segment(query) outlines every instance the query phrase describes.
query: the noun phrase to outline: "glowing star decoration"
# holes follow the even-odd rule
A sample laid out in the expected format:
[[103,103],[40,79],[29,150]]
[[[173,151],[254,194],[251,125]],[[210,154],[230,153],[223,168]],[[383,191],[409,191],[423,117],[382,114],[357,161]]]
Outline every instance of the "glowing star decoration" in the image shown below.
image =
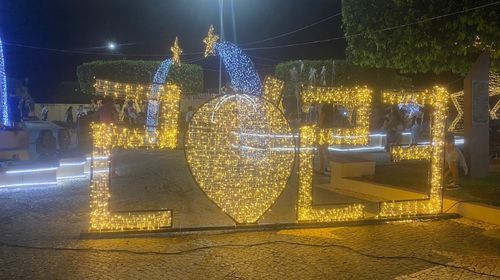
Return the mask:
[[210,26],[207,37],[202,41],[206,44],[205,53],[205,57],[218,54],[221,57],[225,67],[230,77],[232,87],[236,92],[257,95],[262,94],[261,83],[260,79],[251,60],[237,45],[227,41],[217,42],[218,36],[214,34],[213,26]]
[[[451,94],[451,99],[457,113],[457,114],[450,125],[448,131],[454,132],[458,132],[463,131],[464,126],[464,110],[463,112],[464,104],[464,91],[460,91],[455,93]],[[493,97],[500,95],[500,74],[492,71],[490,71],[489,76],[489,96],[491,101]],[[489,113],[492,120],[500,119],[499,109],[500,111],[500,98],[490,109]]]
[[178,39],[176,36],[174,43],[175,44],[171,47],[171,51],[173,55],[172,58],[174,64],[179,65],[181,64],[180,60],[180,56],[182,53],[183,52],[181,48],[179,47],[178,43]]
[[210,100],[199,108],[191,119],[185,140],[185,153],[191,172],[198,185],[210,199],[238,224],[256,223],[274,203],[286,186],[293,166],[295,151],[294,137],[287,137],[292,135],[287,121],[279,109],[269,102],[256,96],[241,94],[234,94],[223,96]]
[[3,45],[0,37],[0,123],[6,126],[10,124],[8,108],[8,102],[7,97],[8,99],[7,88],[7,84],[3,52]]
[[297,212],[297,220],[300,222],[327,222],[353,220],[362,219],[364,216],[364,205],[358,203],[325,207],[312,207],[313,168],[314,148],[316,144],[340,144],[365,145],[368,143],[369,131],[369,117],[372,95],[372,91],[366,87],[355,87],[351,88],[337,87],[326,87],[308,86],[302,88],[301,99],[305,106],[309,106],[315,104],[320,104],[341,105],[356,110],[355,126],[351,128],[325,129],[318,129],[314,126],[308,125],[300,128],[299,149],[299,178]]
[[398,160],[426,159],[430,159],[430,186],[429,199],[382,202],[380,204],[379,218],[390,217],[405,217],[426,214],[439,214],[442,210],[442,183],[445,129],[447,108],[449,95],[444,88],[435,87],[431,90],[425,90],[417,92],[393,91],[389,91],[383,92],[383,102],[392,105],[415,103],[422,106],[427,105],[433,107],[431,130],[431,143],[429,147],[414,146],[406,147],[403,149],[394,147],[391,151],[393,158]]
[[463,91],[459,91],[450,95],[450,98],[457,112],[457,114],[451,123],[448,129],[448,131],[452,132],[459,131],[463,130],[464,124],[464,117],[463,104],[464,100],[463,95],[464,97],[464,93]]
[[[500,73],[498,73],[490,71],[489,76],[489,94],[490,98],[494,96],[500,95]],[[495,120],[500,118],[500,112],[499,114],[500,106],[500,98],[492,107],[490,110],[490,115],[491,119]]]
[[215,43],[218,41],[219,37],[219,36],[215,34],[214,28],[213,25],[210,25],[209,30],[207,36],[203,40],[206,46],[205,50],[204,55],[205,58],[212,55],[215,55]]

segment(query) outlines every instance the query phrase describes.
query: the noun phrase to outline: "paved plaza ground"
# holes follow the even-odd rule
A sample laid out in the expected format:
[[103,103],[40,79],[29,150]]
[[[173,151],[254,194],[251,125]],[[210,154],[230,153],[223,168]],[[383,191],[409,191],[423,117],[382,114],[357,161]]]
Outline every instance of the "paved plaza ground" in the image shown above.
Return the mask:
[[[245,232],[214,232],[171,236],[165,235],[136,238],[80,239],[80,231],[88,227],[89,205],[89,180],[67,181],[55,187],[0,189],[0,279],[27,278],[38,279],[289,279],[500,279],[500,227],[465,219],[395,222],[382,225]],[[171,208],[177,209],[174,220],[176,227],[220,225],[232,225],[232,221],[207,199],[190,177],[181,151],[165,152],[139,151],[132,154],[120,154],[119,177],[112,182],[112,210]],[[293,186],[296,178],[292,178],[290,184],[271,211],[265,215],[263,222],[293,221],[296,190]],[[337,196],[316,190],[315,197],[316,201],[338,199]]]

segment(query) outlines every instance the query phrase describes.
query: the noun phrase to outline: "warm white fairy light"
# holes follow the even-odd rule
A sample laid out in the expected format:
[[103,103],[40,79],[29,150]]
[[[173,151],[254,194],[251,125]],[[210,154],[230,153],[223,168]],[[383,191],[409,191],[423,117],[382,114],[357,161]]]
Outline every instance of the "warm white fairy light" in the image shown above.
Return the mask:
[[431,131],[431,138],[430,153],[427,148],[416,146],[407,147],[404,151],[396,149],[397,153],[396,158],[403,159],[413,159],[412,154],[418,154],[420,159],[426,157],[430,158],[431,164],[431,173],[429,199],[419,200],[384,202],[380,202],[380,207],[379,218],[390,217],[402,217],[413,216],[423,214],[439,214],[442,210],[442,183],[444,147],[445,127],[447,116],[447,107],[449,95],[445,89],[440,87],[435,87],[431,90],[425,90],[418,92],[407,93],[404,91],[389,91],[383,92],[383,101],[388,104],[415,103],[421,105],[430,105],[433,109]]
[[263,88],[263,98],[274,104],[282,111],[283,111],[283,105],[282,100],[284,84],[284,81],[283,81],[271,76],[269,76],[265,78]]
[[181,64],[180,55],[181,55],[183,51],[180,47],[178,43],[178,39],[176,36],[174,43],[174,44],[171,48],[172,56],[172,60],[174,64],[179,65]]
[[[113,148],[131,149],[144,148],[177,148],[179,107],[181,93],[179,87],[173,84],[159,85],[149,85],[129,84],[97,80],[95,86],[96,92],[105,95],[110,95],[115,98],[123,98],[131,100],[149,100],[152,92],[156,92],[159,109],[159,125],[155,126],[153,131],[149,131],[146,127],[136,128],[119,127],[113,124],[92,124],[93,148],[92,156],[94,159],[101,158],[109,159]],[[93,160],[91,170],[91,182],[90,205],[91,209],[90,220],[90,231],[113,231],[136,230],[156,230],[172,226],[172,210],[164,210],[118,213],[110,211],[109,207],[110,189],[110,181],[109,172],[110,164],[109,160]],[[155,141],[151,141],[152,134]]]
[[306,107],[315,104],[325,104],[340,105],[357,110],[357,115],[354,128],[319,129],[314,126],[305,126],[300,128],[299,161],[299,186],[297,208],[297,218],[299,222],[324,222],[341,221],[362,219],[364,216],[364,205],[358,203],[326,207],[313,207],[312,202],[312,186],[314,147],[319,144],[338,144],[365,145],[368,143],[369,131],[369,117],[372,95],[372,91],[366,87],[355,87],[351,88],[339,87],[327,87],[305,86],[301,93],[301,100]]
[[195,180],[206,195],[237,223],[255,223],[273,204],[286,186],[293,165],[295,150],[294,137],[271,137],[275,135],[291,135],[291,130],[286,120],[280,111],[271,103],[253,95],[237,94],[220,96],[202,105],[192,117],[185,139],[185,149],[186,157]]
[[372,95],[372,91],[365,86],[349,87],[330,87],[308,86],[304,86],[301,93],[301,99],[304,106],[316,104],[324,104],[341,105],[355,110],[357,116],[353,127],[345,128],[318,128],[316,135],[318,144],[335,144],[364,145],[368,144],[369,136],[369,124]]
[[305,126],[300,128],[299,161],[299,179],[297,209],[297,220],[300,222],[323,222],[342,221],[362,219],[364,216],[364,205],[355,203],[356,204],[340,205],[336,207],[313,207],[312,193],[313,183],[313,168],[314,146],[316,141],[315,130],[314,126]]

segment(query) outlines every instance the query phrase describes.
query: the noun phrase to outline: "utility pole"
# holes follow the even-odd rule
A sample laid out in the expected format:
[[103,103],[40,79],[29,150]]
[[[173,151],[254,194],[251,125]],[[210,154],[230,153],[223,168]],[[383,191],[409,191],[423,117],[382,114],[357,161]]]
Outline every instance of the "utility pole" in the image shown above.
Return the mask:
[[[223,0],[218,0],[219,6],[220,27],[220,40],[221,42],[224,41],[224,33],[223,14]],[[223,57],[219,56],[219,94],[222,94],[221,88],[222,86],[222,58]]]

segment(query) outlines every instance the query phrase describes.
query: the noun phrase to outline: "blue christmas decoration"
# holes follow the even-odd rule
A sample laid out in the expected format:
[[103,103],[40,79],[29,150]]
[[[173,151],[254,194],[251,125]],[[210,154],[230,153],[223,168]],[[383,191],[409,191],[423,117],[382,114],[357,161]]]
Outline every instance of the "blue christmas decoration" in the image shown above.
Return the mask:
[[146,124],[148,132],[154,132],[158,123],[158,115],[160,102],[159,92],[160,87],[164,84],[168,76],[169,71],[171,66],[173,62],[171,58],[170,58],[163,61],[157,70],[154,76],[153,81],[152,90],[150,95],[148,99],[147,120]]
[[7,125],[6,126],[10,124],[8,108],[8,104],[7,97],[8,97],[7,90],[7,85],[5,69],[3,51],[3,46],[1,38],[0,39],[0,121],[3,125]]
[[221,57],[229,75],[231,80],[231,84],[234,90],[244,93],[256,95],[261,95],[261,82],[252,62],[248,56],[235,44],[225,41],[215,43],[215,50]]

